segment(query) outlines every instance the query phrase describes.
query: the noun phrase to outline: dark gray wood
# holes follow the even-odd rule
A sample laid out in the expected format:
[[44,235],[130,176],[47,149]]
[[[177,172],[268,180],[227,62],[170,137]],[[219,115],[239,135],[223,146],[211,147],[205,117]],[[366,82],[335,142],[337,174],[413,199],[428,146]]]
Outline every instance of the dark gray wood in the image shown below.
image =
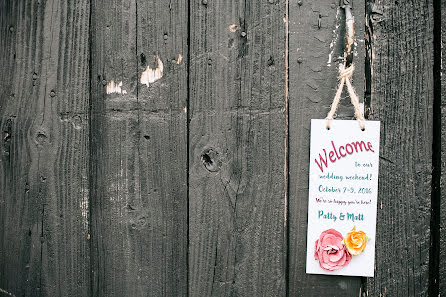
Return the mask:
[[[310,275],[305,273],[307,220],[308,202],[308,180],[309,160],[310,120],[314,118],[325,118],[328,112],[337,88],[338,66],[344,54],[345,15],[344,10],[339,7],[339,1],[316,0],[318,1],[290,1],[289,16],[289,133],[290,140],[289,151],[289,267],[289,296],[359,296],[361,281],[359,277],[348,277],[317,275]],[[356,53],[354,57],[355,71],[353,78],[353,83],[360,99],[364,97],[364,1],[355,0],[352,12],[355,18]],[[344,93],[345,99],[341,101],[338,113],[338,119],[351,119],[354,113],[349,97]]]
[[276,1],[191,1],[190,120],[189,249],[189,296],[286,296],[286,238],[285,234],[286,214],[286,147],[285,74],[285,0]]
[[[344,15],[336,0],[189,1],[103,0],[0,0],[0,296],[359,296],[424,296],[437,291],[446,295],[446,212],[445,177],[440,177],[441,201],[435,202],[435,149],[441,144],[441,169],[445,164],[445,77],[441,76],[441,116],[434,109],[434,1],[353,0],[357,47],[354,83],[359,96],[365,99],[365,110],[370,119],[382,120],[375,278],[319,276],[305,274],[308,186],[309,127],[311,118],[325,118],[337,86],[337,58],[343,55]],[[346,94],[337,117],[350,120],[354,112]],[[431,201],[439,204],[440,243],[435,241],[436,211]],[[436,112],[441,118],[441,141],[433,130]],[[445,10],[442,6],[441,35],[445,38]],[[439,244],[439,276],[435,262],[435,244]]]
[[376,249],[376,263],[375,278],[367,278],[362,296],[426,296],[428,292],[431,205],[433,102],[433,1],[384,1],[378,0],[371,4],[369,24],[373,33],[372,78],[372,119],[381,120],[381,140]]
[[88,59],[89,1],[5,1],[0,1],[0,66],[0,118],[1,138],[0,188],[0,296],[87,296],[89,285],[89,253],[88,230],[89,202],[88,165],[89,97],[88,93],[89,79]]
[[440,26],[440,40],[436,40],[441,42],[440,55],[441,53],[441,61],[440,95],[441,112],[440,116],[441,138],[439,142],[441,152],[440,159],[441,178],[440,181],[440,206],[439,213],[440,221],[439,266],[439,292],[441,296],[446,296],[446,173],[445,175],[446,169],[446,73],[445,69],[446,65],[446,48],[444,44],[446,41],[446,5],[445,1],[440,1],[441,8],[441,13],[437,14],[440,18],[438,21]]
[[[91,91],[92,97],[91,161],[92,263],[92,296],[185,296],[187,292],[187,126],[185,109],[187,100],[187,69],[184,60],[177,63],[178,55],[187,56],[187,12],[186,1],[94,0],[92,4],[92,51],[91,55],[92,71]],[[149,74],[143,81],[150,81],[148,86],[141,83],[141,75],[149,67],[159,72]],[[111,81],[122,89],[112,92]]]

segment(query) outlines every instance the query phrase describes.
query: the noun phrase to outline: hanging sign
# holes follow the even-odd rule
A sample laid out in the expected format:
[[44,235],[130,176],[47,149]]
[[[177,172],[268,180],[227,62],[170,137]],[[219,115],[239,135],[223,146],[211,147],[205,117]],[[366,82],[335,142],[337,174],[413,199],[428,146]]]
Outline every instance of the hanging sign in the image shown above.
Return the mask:
[[375,238],[379,159],[380,121],[367,121],[362,131],[356,120],[331,120],[327,129],[327,120],[319,120],[313,119],[311,123],[309,193],[307,248],[307,259],[306,272],[313,274],[327,274],[374,277]]

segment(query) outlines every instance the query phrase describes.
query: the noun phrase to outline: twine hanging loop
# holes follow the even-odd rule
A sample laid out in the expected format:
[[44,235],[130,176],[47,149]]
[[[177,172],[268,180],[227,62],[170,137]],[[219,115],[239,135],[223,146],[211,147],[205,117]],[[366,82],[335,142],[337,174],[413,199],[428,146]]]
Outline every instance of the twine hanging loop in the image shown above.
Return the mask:
[[340,82],[338,87],[329,112],[326,117],[327,123],[326,127],[330,130],[330,121],[333,120],[340,101],[344,86],[346,84],[351,101],[352,105],[354,106],[355,116],[359,123],[361,130],[365,130],[365,119],[360,107],[359,103],[359,99],[353,86],[351,82],[351,79],[354,72],[354,65],[352,64],[353,56],[352,48],[354,44],[354,28],[353,30],[354,19],[351,13],[351,7],[348,0],[342,7],[345,9],[346,15],[346,46],[344,54],[345,58],[345,64],[340,65],[339,72],[339,76]]
[[353,74],[354,70],[354,66],[352,63],[349,67],[345,68],[345,65],[341,65],[339,70],[339,74],[340,82],[330,110],[326,117],[327,123],[327,129],[330,129],[330,121],[333,120],[340,101],[344,86],[347,85],[347,89],[351,100],[351,102],[354,108],[356,118],[359,122],[361,130],[365,130],[365,119],[359,105],[359,99],[353,86],[351,82],[351,78]]

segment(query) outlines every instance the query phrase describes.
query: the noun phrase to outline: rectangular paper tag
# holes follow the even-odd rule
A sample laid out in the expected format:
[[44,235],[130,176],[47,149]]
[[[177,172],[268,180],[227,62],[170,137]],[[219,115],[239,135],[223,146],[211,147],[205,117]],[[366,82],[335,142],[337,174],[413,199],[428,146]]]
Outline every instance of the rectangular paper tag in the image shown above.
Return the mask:
[[312,119],[311,125],[309,193],[306,272],[314,274],[344,275],[374,277],[374,263],[379,160],[380,128],[380,121],[365,121],[365,131],[360,130],[358,122],[353,120],[332,120],[329,131],[326,127],[327,121]]

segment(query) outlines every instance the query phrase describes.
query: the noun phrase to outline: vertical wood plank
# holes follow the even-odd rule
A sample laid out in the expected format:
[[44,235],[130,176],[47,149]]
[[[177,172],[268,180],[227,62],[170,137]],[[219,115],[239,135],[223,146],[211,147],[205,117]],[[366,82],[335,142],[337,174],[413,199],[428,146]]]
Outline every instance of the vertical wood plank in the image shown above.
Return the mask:
[[285,118],[285,1],[191,1],[190,123],[189,252],[189,296],[285,296],[286,247],[285,226],[286,199],[285,148],[286,127]]
[[[438,34],[440,34],[439,39],[435,40],[440,43],[439,51],[441,64],[435,66],[440,67],[440,78],[440,87],[439,94],[441,102],[440,127],[438,127],[441,139],[436,139],[439,141],[440,157],[440,172],[441,176],[440,181],[440,207],[439,211],[440,223],[440,242],[438,246],[439,248],[439,293],[442,297],[446,295],[446,173],[446,95],[446,73],[445,69],[446,65],[446,48],[445,44],[446,40],[446,5],[444,1],[440,1],[434,9],[440,7],[441,12],[437,12],[437,17],[439,17],[436,24],[440,26]],[[435,60],[436,63],[439,60]]]
[[89,98],[88,91],[88,54],[89,6],[88,1],[69,1],[48,0],[44,1],[1,1],[0,8],[0,56],[2,68],[0,75],[0,124],[1,130],[0,195],[0,283],[1,293],[13,296],[87,296],[89,285],[89,258],[88,225],[89,204],[88,165]]
[[[290,141],[289,164],[289,185],[290,189],[289,208],[289,296],[358,296],[360,289],[361,278],[357,277],[314,275],[306,274],[306,244],[308,201],[308,190],[310,126],[310,120],[314,118],[325,118],[330,108],[338,83],[338,67],[344,56],[345,12],[339,6],[339,1],[316,0],[318,1],[290,1],[289,30],[289,115],[289,133]],[[364,1],[354,0],[352,12],[355,18],[355,36],[357,45],[353,61],[355,65],[355,71],[352,80],[360,99],[364,97]],[[354,112],[348,96],[344,93],[345,98],[341,102],[338,112],[338,119],[352,119]]]
[[370,24],[373,33],[372,78],[372,107],[371,118],[381,120],[380,170],[378,202],[378,211],[375,277],[366,279],[363,296],[426,296],[428,292],[430,232],[432,155],[433,57],[433,1],[390,1],[378,0],[371,1]]
[[92,55],[92,148],[91,152],[92,216],[92,226],[93,296],[185,296],[187,292],[187,126],[185,109],[187,98],[187,81],[186,66],[179,56],[187,57],[187,8],[185,2],[118,0],[94,0],[93,5]]

